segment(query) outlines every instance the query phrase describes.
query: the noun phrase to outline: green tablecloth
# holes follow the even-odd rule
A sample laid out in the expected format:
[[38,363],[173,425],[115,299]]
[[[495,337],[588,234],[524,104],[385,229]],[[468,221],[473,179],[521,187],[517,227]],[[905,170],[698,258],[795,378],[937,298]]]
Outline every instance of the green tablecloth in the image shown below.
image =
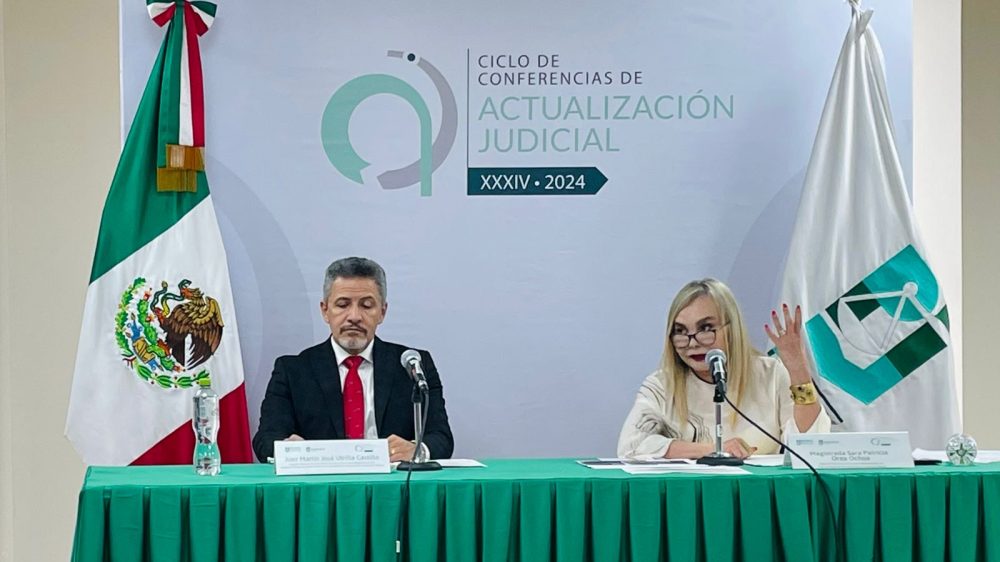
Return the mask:
[[[1000,464],[960,468],[947,466],[878,471],[824,471],[841,529],[836,535],[823,494],[812,473],[784,468],[748,468],[752,474],[739,476],[655,475],[631,476],[619,470],[592,470],[565,459],[486,460],[487,468],[448,469],[412,476],[408,539],[403,548],[411,561],[568,561],[746,560],[835,560],[835,547],[846,560],[1000,560]],[[181,561],[394,561],[396,524],[405,474],[290,477],[276,477],[269,465],[225,465],[219,477],[199,477],[187,466],[89,468],[81,491],[72,560],[76,562]]]

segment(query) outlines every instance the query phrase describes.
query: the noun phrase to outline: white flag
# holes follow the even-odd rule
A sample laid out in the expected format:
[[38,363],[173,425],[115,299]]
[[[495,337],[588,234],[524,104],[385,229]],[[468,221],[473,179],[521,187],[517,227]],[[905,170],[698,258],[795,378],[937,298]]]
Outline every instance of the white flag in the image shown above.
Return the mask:
[[949,435],[960,430],[950,345],[948,313],[943,294],[924,257],[898,157],[884,76],[881,48],[869,23],[872,13],[854,6],[852,20],[835,70],[808,167],[783,280],[782,302],[801,303],[810,345],[820,378],[817,382],[833,410],[831,417],[842,419],[838,431],[909,430],[914,447],[942,449]]

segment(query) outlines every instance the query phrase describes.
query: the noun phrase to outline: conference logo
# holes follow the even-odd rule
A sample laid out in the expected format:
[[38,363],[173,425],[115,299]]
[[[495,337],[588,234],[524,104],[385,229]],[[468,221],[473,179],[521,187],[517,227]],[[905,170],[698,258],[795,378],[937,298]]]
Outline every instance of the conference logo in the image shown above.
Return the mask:
[[[366,74],[350,80],[334,92],[327,104],[322,117],[321,134],[324,150],[332,165],[345,177],[359,184],[364,184],[361,172],[371,164],[358,155],[350,140],[349,127],[352,114],[362,102],[381,93],[400,97],[414,109],[419,121],[419,158],[408,165],[383,172],[377,176],[377,181],[383,189],[401,189],[420,183],[420,196],[431,196],[432,174],[445,160],[455,141],[458,125],[457,106],[452,88],[438,69],[428,61],[412,53],[389,50],[386,56],[411,62],[430,79],[440,100],[442,111],[437,136],[433,138],[433,125],[427,103],[416,88],[402,78],[386,74]],[[388,129],[382,134],[391,136],[395,131]]]
[[177,283],[175,292],[167,281],[162,281],[157,292],[147,286],[144,278],[138,277],[122,294],[115,320],[115,338],[125,364],[143,381],[160,388],[190,388],[211,377],[207,369],[201,369],[191,374],[217,351],[222,338],[223,324],[221,310],[217,301],[191,285],[191,280],[184,279]]
[[871,403],[936,357],[948,347],[949,337],[948,313],[933,273],[913,246],[907,246],[810,319],[806,325],[817,366],[823,377],[866,405]]

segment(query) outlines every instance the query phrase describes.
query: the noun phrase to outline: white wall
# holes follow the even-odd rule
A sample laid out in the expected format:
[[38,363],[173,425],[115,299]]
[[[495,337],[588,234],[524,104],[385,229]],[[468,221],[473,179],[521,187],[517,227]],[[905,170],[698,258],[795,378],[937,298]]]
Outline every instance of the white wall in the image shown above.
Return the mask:
[[961,226],[963,242],[962,253],[965,349],[965,430],[977,439],[981,448],[1000,448],[1000,417],[995,399],[1000,393],[1000,363],[996,356],[996,335],[1000,328],[1000,299],[996,293],[1000,278],[1000,119],[1000,3],[995,0],[965,0],[962,7],[962,150],[963,220]]
[[961,64],[961,0],[915,0],[913,6],[913,123],[913,205],[931,266],[945,294],[951,321],[951,331],[960,397],[963,383],[962,221]]
[[85,468],[62,434],[85,293],[102,205],[120,151],[117,4],[115,0],[76,2],[45,0],[2,0],[3,95],[6,140],[0,160],[4,166],[2,231],[5,237],[0,255],[0,307],[0,382],[0,487],[0,560],[23,562],[68,560],[75,519],[76,499]]
[[[119,149],[117,5],[113,0],[90,2],[0,0],[0,229],[0,562],[68,560],[83,466],[62,434],[86,284],[103,200],[116,164]],[[995,186],[1000,175],[1000,80],[995,58],[1000,52],[1000,13],[991,0],[914,0],[914,199],[928,251],[951,306],[956,343],[965,340],[964,372],[966,428],[984,445],[999,449],[996,408],[987,399],[1000,393],[1000,370],[988,356],[1000,314],[1000,303],[990,290],[1000,272],[998,221],[990,215],[1000,208],[1000,193]],[[971,60],[976,53],[993,53],[979,61]]]
[[12,472],[10,434],[10,394],[8,381],[10,348],[8,340],[8,331],[9,291],[8,242],[9,219],[6,174],[6,122],[5,51],[4,0],[0,0],[0,561],[12,560],[12,544],[13,504],[11,496],[12,488]]

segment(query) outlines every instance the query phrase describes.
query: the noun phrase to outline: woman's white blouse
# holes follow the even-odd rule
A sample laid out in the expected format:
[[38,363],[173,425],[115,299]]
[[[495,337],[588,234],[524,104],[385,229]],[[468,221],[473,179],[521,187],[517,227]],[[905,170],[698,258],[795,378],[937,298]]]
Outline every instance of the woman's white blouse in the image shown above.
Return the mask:
[[[672,404],[673,381],[668,381],[661,371],[656,371],[645,379],[621,431],[617,451],[618,457],[663,457],[674,439],[696,442],[712,442],[714,433],[714,386],[689,373],[686,388],[689,415],[687,420],[679,420]],[[733,395],[729,396],[741,411],[763,428],[784,442],[787,436],[799,433],[793,416],[794,404],[791,396],[789,374],[781,362],[773,357],[761,356],[754,358],[749,378],[745,382],[744,396],[737,401]],[[772,454],[779,451],[779,446],[733,411],[728,404],[723,404],[723,441],[738,437],[757,448],[756,454]],[[821,411],[807,433],[824,433],[830,430],[831,420],[821,405]]]

